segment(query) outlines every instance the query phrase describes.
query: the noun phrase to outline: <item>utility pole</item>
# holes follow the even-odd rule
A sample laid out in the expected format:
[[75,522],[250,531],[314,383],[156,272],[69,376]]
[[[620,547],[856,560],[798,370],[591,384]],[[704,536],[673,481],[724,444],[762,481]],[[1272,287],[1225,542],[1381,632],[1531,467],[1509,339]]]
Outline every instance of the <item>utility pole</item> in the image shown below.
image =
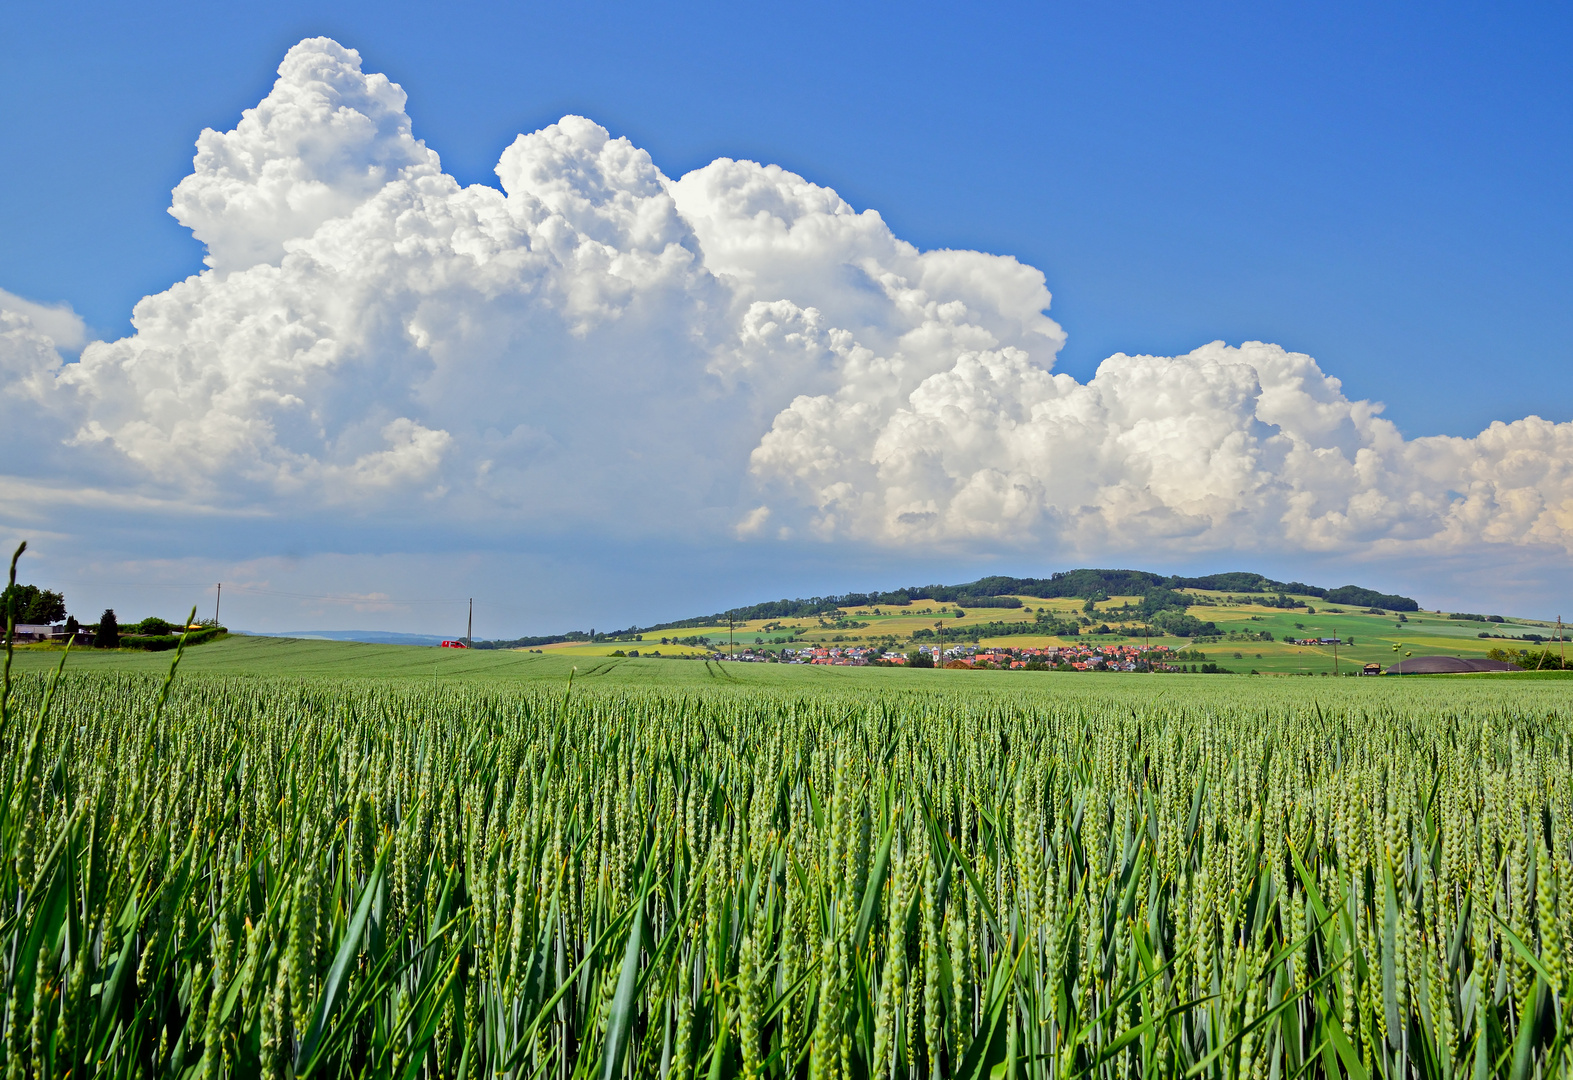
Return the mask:
[[1339,640],[1336,636],[1333,640],[1333,645],[1335,661],[1335,677],[1339,674],[1338,648]]
[[943,668],[944,662],[943,631],[943,621],[935,623],[938,631],[939,655],[936,667]]
[[729,659],[735,659],[734,633],[735,621],[733,617],[729,615]]
[[1561,618],[1559,614],[1557,622],[1557,627],[1560,650],[1560,661],[1564,670],[1566,669],[1565,650],[1565,636]]
[[217,584],[217,594],[215,604],[215,613],[214,620],[216,626],[219,621],[219,612],[221,600],[222,584],[221,582]]
[[467,625],[466,646],[468,648],[472,647],[473,621],[473,598],[469,598],[469,612]]

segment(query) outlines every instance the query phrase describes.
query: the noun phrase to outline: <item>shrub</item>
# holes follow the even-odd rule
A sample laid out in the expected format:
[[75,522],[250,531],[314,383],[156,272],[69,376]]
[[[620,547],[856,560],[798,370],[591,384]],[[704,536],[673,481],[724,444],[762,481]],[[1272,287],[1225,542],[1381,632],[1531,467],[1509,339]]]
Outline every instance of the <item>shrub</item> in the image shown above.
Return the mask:
[[162,635],[130,635],[120,638],[118,647],[125,649],[132,649],[146,651],[163,651],[175,648],[179,643],[179,637],[172,634]]
[[1560,650],[1555,651],[1548,649],[1537,652],[1522,649],[1514,650],[1491,648],[1486,658],[1516,664],[1525,670],[1563,670],[1563,665]]
[[[163,651],[175,648],[180,642],[183,635],[179,633],[157,635],[128,635],[119,639],[119,648],[147,651]],[[185,636],[187,646],[202,644],[226,632],[224,628],[215,626],[191,632]]]

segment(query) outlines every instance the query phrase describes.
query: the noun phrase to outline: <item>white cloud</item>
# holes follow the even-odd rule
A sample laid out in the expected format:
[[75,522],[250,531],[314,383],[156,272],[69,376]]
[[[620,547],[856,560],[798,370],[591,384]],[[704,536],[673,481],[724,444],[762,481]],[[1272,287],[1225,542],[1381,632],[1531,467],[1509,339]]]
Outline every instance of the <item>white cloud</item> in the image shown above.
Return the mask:
[[0,399],[8,403],[17,402],[40,403],[51,393],[53,382],[62,365],[53,340],[35,326],[30,317],[22,312],[4,307],[9,295],[0,297],[0,371],[5,375],[0,384]]
[[59,339],[46,329],[63,309],[51,309],[19,300],[11,294],[0,292],[0,456],[8,473],[35,475],[61,466],[60,435],[77,418],[70,401],[58,391],[58,382],[64,366],[59,350]]
[[439,175],[438,157],[412,136],[404,91],[381,74],[362,75],[358,54],[326,39],[315,39],[289,50],[272,91],[256,108],[246,110],[235,130],[223,134],[206,128],[198,139],[194,171],[176,187],[170,213],[208,247],[207,265],[226,272],[281,260],[289,240],[309,237],[324,222],[347,215],[394,179]]
[[748,511],[737,524],[734,529],[736,535],[741,539],[746,539],[758,536],[762,533],[769,520],[771,513],[769,506],[759,506]]
[[[230,133],[204,132],[193,172],[176,190],[173,212],[208,244],[212,268],[136,305],[133,337],[90,346],[60,379],[87,411],[76,441],[111,446],[159,482],[206,501],[287,499],[290,505],[392,497],[405,489],[470,491],[508,502],[531,486],[556,487],[556,505],[572,504],[584,491],[543,467],[531,450],[557,445],[590,468],[623,466],[643,413],[665,404],[671,436],[693,428],[691,394],[706,361],[705,316],[727,305],[647,154],[576,116],[514,142],[497,166],[503,189],[459,186],[410,133],[402,91],[382,77],[361,74],[357,54],[318,38],[291,49],[271,94]],[[496,431],[536,430],[535,440],[495,438]]]
[[1043,274],[1010,258],[969,251],[921,251],[896,237],[880,216],[778,167],[723,159],[673,181],[640,148],[577,116],[516,139],[496,166],[501,188],[459,185],[412,131],[399,86],[361,71],[359,54],[319,37],[291,49],[268,96],[229,132],[203,131],[191,174],[175,189],[171,212],[208,246],[208,269],[136,305],[133,337],[85,345],[79,364],[59,357],[86,336],[73,314],[0,295],[0,403],[12,437],[52,448],[33,457],[33,474],[190,506],[288,516],[349,509],[423,526],[437,507],[449,527],[594,528],[626,534],[773,536],[986,549],[1135,550],[1400,550],[1531,543],[1573,549],[1573,426],[1526,418],[1467,439],[1404,439],[1373,403],[1349,400],[1311,358],[1267,344],[1209,345],[1179,358],[1111,356],[1085,385],[1051,369],[1065,335],[1051,318]]
[[32,331],[49,339],[54,348],[71,352],[78,350],[87,342],[87,329],[83,320],[66,304],[43,304],[29,301],[0,288],[0,310],[26,319]]
[[1086,384],[1054,374],[1014,349],[963,352],[951,366],[895,393],[868,394],[851,378],[833,393],[800,397],[782,412],[751,456],[754,472],[815,507],[814,524],[821,532],[884,541],[1056,541],[1069,550],[1248,550],[1264,541],[1303,550],[1449,548],[1491,543],[1539,543],[1573,547],[1573,426],[1533,418],[1497,424],[1473,439],[1433,437],[1406,441],[1373,403],[1348,399],[1310,357],[1254,341],[1235,349],[1216,342],[1180,357],[1111,356]]

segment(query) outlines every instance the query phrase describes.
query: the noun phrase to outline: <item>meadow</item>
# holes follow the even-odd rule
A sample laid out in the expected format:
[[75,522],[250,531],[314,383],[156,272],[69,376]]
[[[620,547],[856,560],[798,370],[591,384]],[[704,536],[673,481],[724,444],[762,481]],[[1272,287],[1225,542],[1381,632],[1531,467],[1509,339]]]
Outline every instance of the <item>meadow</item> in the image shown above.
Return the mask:
[[186,652],[173,679],[168,658],[73,656],[59,680],[21,652],[0,730],[3,1049],[6,1076],[660,1077],[664,1080],[1198,1076],[1549,1076],[1564,1071],[1573,902],[1573,733],[1564,681],[1510,678],[1324,680],[930,672],[629,660],[568,684],[562,658],[405,649],[403,663],[335,643],[231,640]]
[[[902,668],[796,666],[779,664],[710,662],[697,658],[611,656],[617,645],[602,644],[523,650],[459,650],[428,647],[233,635],[187,650],[180,667],[187,674],[336,680],[363,679],[442,686],[483,684],[499,686],[563,685],[572,677],[577,685],[661,689],[724,687],[790,690],[806,694],[830,690],[917,690],[1031,692],[1064,687],[1064,680],[1148,679],[1146,674],[912,670]],[[151,675],[168,670],[170,654],[123,650],[74,649],[69,660],[70,671]],[[1262,663],[1263,678],[1333,674],[1332,651],[1279,645],[1283,659],[1276,667]],[[62,656],[58,646],[34,646],[15,649],[14,670],[39,674],[53,670]],[[1450,681],[1573,679],[1569,672],[1526,672],[1503,676],[1405,676],[1405,682],[1437,678]],[[1227,648],[1210,645],[1190,647],[1186,650],[1217,658],[1226,668],[1243,673],[1259,661],[1233,661]],[[1035,639],[1023,636],[1001,639],[1016,648]],[[1345,658],[1341,672],[1351,676],[1358,668]],[[1188,676],[1164,673],[1155,678],[1189,680]],[[1171,684],[1148,689],[1156,695]]]

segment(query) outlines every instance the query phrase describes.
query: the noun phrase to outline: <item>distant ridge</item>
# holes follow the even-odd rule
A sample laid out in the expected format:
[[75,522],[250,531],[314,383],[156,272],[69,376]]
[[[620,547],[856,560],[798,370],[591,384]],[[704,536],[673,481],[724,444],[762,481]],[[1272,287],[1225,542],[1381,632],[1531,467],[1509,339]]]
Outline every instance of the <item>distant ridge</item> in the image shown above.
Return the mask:
[[1326,588],[1298,582],[1281,582],[1253,572],[1239,571],[1192,577],[1133,570],[1084,568],[1056,573],[1047,578],[986,577],[965,584],[914,586],[896,590],[769,601],[703,616],[610,632],[572,631],[562,634],[473,643],[478,648],[521,648],[575,641],[622,640],[656,632],[741,621],[808,617],[853,607],[901,607],[920,599],[975,607],[1020,607],[1018,597],[1099,599],[1111,596],[1142,596],[1150,590],[1200,589],[1241,594],[1264,594],[1270,596],[1309,596],[1331,603],[1396,611],[1418,611],[1418,603],[1410,598],[1353,585]]
[[265,634],[243,631],[230,632],[256,636],[357,642],[372,644],[390,644],[428,646],[438,646],[444,640],[452,640],[439,635],[417,634],[364,630],[347,630],[331,631],[308,630],[300,631],[269,632]]

